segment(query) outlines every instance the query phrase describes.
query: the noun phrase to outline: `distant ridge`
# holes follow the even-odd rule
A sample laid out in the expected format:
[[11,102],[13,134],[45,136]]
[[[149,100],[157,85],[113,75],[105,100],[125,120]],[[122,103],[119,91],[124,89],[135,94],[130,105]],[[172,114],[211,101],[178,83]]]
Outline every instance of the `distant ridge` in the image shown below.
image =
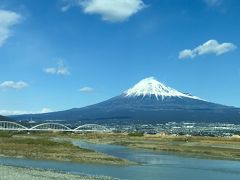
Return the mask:
[[10,118],[0,115],[0,121],[9,121],[10,119]]

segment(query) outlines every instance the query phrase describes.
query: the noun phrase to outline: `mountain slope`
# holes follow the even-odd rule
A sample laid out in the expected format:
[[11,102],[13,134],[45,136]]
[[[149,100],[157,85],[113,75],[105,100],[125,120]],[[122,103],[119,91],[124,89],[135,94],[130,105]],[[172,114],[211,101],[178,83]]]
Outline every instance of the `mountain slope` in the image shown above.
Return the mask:
[[34,120],[55,120],[78,121],[89,123],[101,123],[105,122],[122,123],[160,123],[172,121],[178,122],[182,121],[201,122],[223,122],[240,123],[240,109],[238,108],[221,105],[205,101],[195,96],[188,94],[182,93],[159,82],[151,77],[143,80],[120,95],[103,102],[82,108],[76,108],[64,111],[41,114],[29,115],[15,116],[14,118],[18,120],[28,120],[31,118]]
[[9,121],[10,119],[10,118],[0,115],[0,121]]

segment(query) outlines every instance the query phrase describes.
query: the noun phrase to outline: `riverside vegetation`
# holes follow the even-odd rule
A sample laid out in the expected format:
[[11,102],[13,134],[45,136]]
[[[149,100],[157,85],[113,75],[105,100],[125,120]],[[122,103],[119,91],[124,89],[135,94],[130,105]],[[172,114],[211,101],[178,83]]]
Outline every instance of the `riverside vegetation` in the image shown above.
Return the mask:
[[[58,136],[61,134],[53,133],[48,134],[44,133],[36,133],[30,134],[20,133],[4,132],[0,132],[0,155],[5,156],[9,156],[13,157],[35,159],[48,160],[69,161],[83,163],[109,164],[116,165],[127,165],[132,163],[129,161],[111,156],[88,149],[78,147],[73,145],[70,141],[64,140],[57,140],[53,138]],[[69,136],[68,134],[62,135],[60,136]]]
[[197,136],[183,136],[161,135],[145,135],[141,133],[128,133],[130,134],[122,133],[113,133],[109,134],[105,133],[106,134],[102,133],[98,134],[85,134],[79,135],[81,138],[93,143],[99,143],[120,145],[127,146],[131,148],[146,149],[146,150],[161,151],[170,152],[184,155],[188,155],[194,157],[217,159],[240,160],[240,138],[236,137],[219,137]]
[[129,161],[111,156],[91,150],[77,147],[72,144],[70,140],[77,139],[87,141],[92,143],[111,144],[127,146],[131,148],[136,148],[157,151],[163,151],[196,157],[219,159],[240,160],[240,138],[230,137],[218,137],[196,136],[184,136],[158,135],[145,135],[142,133],[88,133],[79,134],[65,133],[52,133],[33,133],[29,134],[21,133],[0,133],[0,154],[8,156],[23,157],[37,159],[44,159],[66,161],[71,161],[83,163],[113,164],[120,165],[130,165],[135,163]]

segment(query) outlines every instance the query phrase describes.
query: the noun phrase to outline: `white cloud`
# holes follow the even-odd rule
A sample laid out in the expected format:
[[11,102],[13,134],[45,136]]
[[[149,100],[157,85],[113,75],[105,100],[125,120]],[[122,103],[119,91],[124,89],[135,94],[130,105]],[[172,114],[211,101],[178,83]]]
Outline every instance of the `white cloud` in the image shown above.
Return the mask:
[[67,11],[71,6],[75,5],[79,6],[83,8],[84,13],[89,14],[97,14],[101,16],[103,20],[113,22],[121,22],[126,20],[131,16],[135,14],[139,11],[146,7],[143,1],[141,0],[76,0],[74,1],[70,1],[70,4],[65,5],[60,9],[64,12]]
[[81,87],[83,88],[79,89],[80,92],[89,93],[94,91],[94,89],[90,87]]
[[22,81],[14,82],[16,81],[5,81],[0,84],[0,88],[5,89],[21,89],[25,88],[29,86],[26,82]]
[[0,110],[0,114],[5,116],[14,115],[28,114],[32,114],[47,113],[52,112],[52,110],[48,108],[42,108],[42,110],[34,112],[32,111],[16,110]]
[[14,115],[26,114],[30,114],[32,113],[28,111],[16,110],[0,110],[0,114],[5,116]]
[[16,24],[20,23],[21,19],[22,19],[21,15],[11,11],[4,10],[0,10],[0,48],[12,34],[10,28]]
[[210,40],[205,43],[191,50],[192,49],[187,49],[180,51],[179,55],[179,59],[192,58],[196,58],[194,57],[204,55],[206,54],[210,54],[221,55],[228,52],[235,50],[238,47],[231,43],[218,43],[218,41],[214,40]]
[[192,51],[193,50],[187,49],[183,50],[179,53],[179,59],[190,58],[194,58],[195,56]]
[[67,67],[65,65],[64,67],[63,61],[59,61],[57,65],[57,67],[53,67],[45,68],[44,70],[47,74],[60,75],[70,75],[70,73]]

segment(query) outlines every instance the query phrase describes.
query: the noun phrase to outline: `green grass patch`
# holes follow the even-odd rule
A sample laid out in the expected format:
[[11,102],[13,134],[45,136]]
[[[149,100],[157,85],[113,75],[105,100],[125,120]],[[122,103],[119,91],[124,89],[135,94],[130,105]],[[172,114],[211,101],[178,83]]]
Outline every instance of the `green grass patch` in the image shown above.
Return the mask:
[[9,138],[13,136],[13,133],[5,131],[0,131],[0,137],[3,138]]
[[128,134],[128,136],[137,137],[143,137],[144,135],[144,133],[142,132],[132,132]]

